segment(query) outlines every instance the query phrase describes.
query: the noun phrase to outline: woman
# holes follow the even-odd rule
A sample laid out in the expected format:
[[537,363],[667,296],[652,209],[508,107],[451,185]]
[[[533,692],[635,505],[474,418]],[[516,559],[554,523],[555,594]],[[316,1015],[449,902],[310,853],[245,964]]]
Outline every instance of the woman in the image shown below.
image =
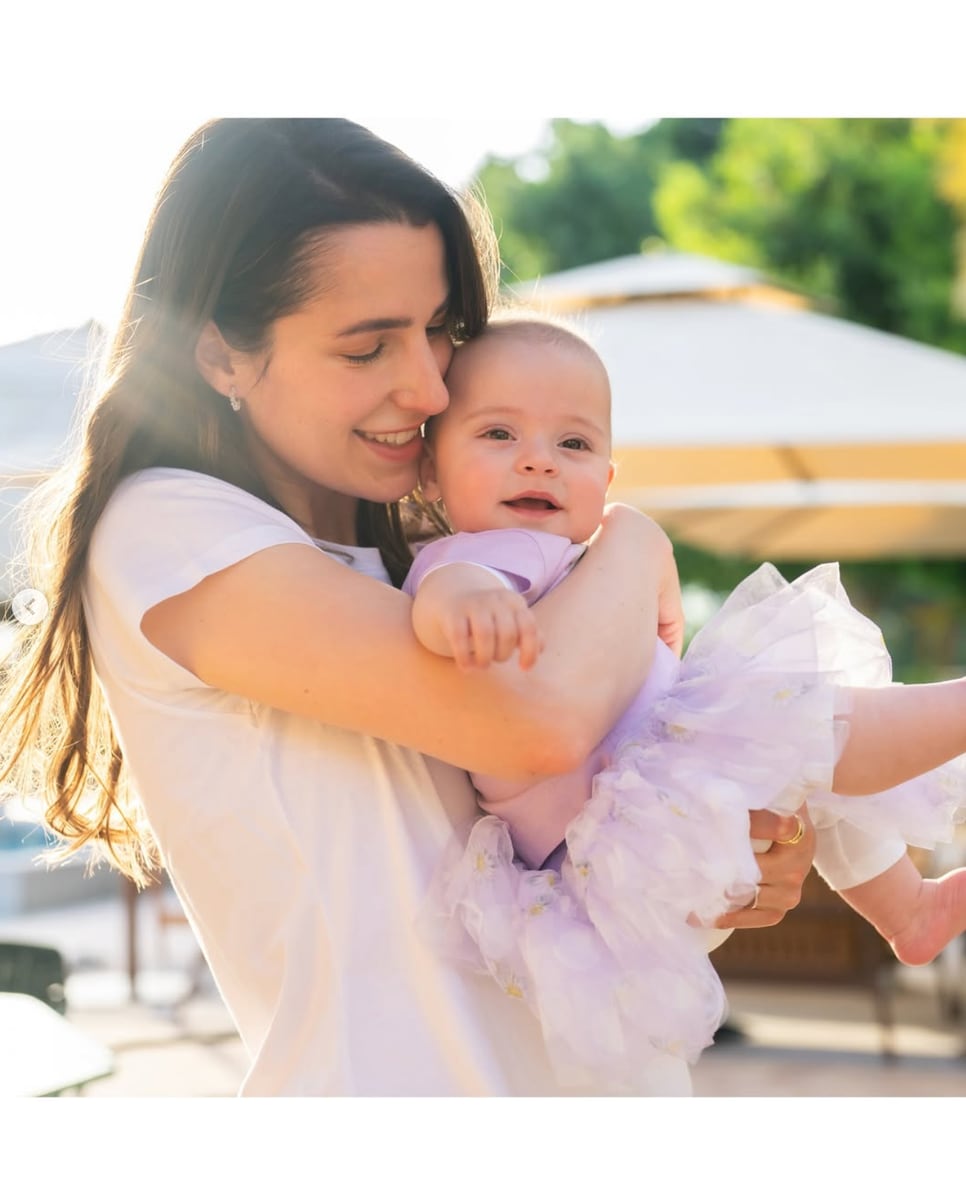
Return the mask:
[[[23,784],[39,762],[51,802],[47,819],[74,845],[98,841],[120,867],[139,878],[160,853],[253,1060],[243,1095],[552,1094],[556,1089],[535,1024],[520,1002],[447,965],[416,932],[416,920],[444,844],[476,811],[465,769],[525,777],[565,771],[582,759],[623,709],[650,665],[641,627],[656,627],[659,581],[676,579],[668,541],[652,522],[628,508],[611,509],[579,573],[538,606],[545,651],[535,669],[466,674],[421,648],[411,632],[409,599],[396,590],[411,560],[395,503],[415,485],[422,423],[448,403],[443,379],[455,341],[473,337],[485,324],[496,281],[492,236],[473,210],[403,154],[349,121],[243,120],[214,121],[189,138],[161,188],[99,394],[87,414],[82,445],[51,491],[36,561],[52,563],[49,578],[32,575],[51,608],[5,688],[2,736]],[[765,854],[759,907],[726,917],[727,925],[771,925],[796,902],[813,847],[807,837]],[[761,838],[792,838],[796,819],[762,814],[753,832]],[[654,1092],[686,1090],[674,1062],[652,1080]],[[577,666],[591,654],[608,666],[589,687]]]

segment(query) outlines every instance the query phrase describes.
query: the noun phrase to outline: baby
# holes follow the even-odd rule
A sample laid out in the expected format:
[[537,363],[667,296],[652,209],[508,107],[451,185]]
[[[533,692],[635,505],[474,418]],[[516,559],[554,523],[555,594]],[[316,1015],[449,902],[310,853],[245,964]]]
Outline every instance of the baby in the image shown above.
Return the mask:
[[[931,846],[952,836],[952,822],[966,815],[966,761],[931,769],[966,751],[966,722],[952,720],[946,692],[938,750],[909,755],[941,684],[912,688],[890,687],[891,665],[877,627],[850,607],[834,565],[821,566],[790,585],[767,564],[742,583],[694,640],[682,662],[657,634],[676,642],[668,630],[641,631],[656,640],[652,670],[632,705],[582,768],[565,777],[529,782],[473,777],[485,812],[443,884],[444,909],[469,935],[478,963],[534,1006],[562,1074],[632,1087],[634,1070],[656,1048],[694,1060],[723,1016],[723,996],[698,928],[744,898],[755,904],[758,868],[748,834],[748,812],[762,807],[793,813],[807,798],[817,829],[816,867],[853,907],[873,923],[903,962],[926,962],[966,927],[966,869],[924,882],[906,851],[907,843]],[[429,424],[421,486],[425,501],[441,501],[453,533],[420,549],[406,583],[416,635],[426,648],[476,670],[518,655],[520,668],[531,666],[542,649],[530,606],[576,565],[600,522],[613,474],[608,374],[593,348],[573,331],[546,319],[512,315],[494,320],[483,334],[457,350],[447,377],[451,404]],[[846,755],[862,760],[868,795],[846,797],[831,792],[837,762]]]

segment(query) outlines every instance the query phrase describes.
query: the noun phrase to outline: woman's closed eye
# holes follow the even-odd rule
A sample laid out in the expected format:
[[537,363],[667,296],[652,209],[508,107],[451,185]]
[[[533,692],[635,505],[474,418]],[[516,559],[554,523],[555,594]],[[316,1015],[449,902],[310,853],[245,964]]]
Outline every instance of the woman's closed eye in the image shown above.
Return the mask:
[[[343,355],[344,359],[352,365],[363,365],[374,361],[381,356],[385,349],[386,343],[381,341],[371,351],[355,354],[347,353]],[[449,326],[444,319],[443,321],[426,326],[426,335],[431,342],[444,338],[450,341]]]
[[375,361],[382,353],[385,347],[381,341],[372,351],[359,354],[344,354],[343,356],[347,362],[352,364],[361,365]]

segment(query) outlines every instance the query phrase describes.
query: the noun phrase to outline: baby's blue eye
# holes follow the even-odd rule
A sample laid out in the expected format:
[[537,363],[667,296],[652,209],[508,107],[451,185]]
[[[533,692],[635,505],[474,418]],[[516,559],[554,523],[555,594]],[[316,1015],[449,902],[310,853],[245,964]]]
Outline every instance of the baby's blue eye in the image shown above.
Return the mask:
[[484,437],[496,440],[510,440],[510,435],[508,431],[504,429],[494,429],[484,432]]
[[565,439],[560,443],[562,447],[569,450],[581,450],[590,448],[588,444],[583,438],[574,437]]

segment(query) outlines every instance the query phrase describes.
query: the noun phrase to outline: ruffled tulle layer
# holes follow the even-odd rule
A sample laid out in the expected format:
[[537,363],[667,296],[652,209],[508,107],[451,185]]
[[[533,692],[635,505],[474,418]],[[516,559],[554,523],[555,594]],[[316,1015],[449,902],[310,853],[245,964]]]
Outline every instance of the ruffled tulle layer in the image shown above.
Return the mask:
[[506,994],[528,1004],[538,1017],[559,1082],[566,1087],[595,1087],[614,1093],[648,1093],[648,1073],[660,1057],[667,1054],[693,1061],[708,1040],[702,1031],[714,1031],[724,1018],[725,1002],[722,986],[708,959],[703,931],[686,925],[666,938],[651,930],[630,955],[615,952],[576,895],[567,871],[525,869],[514,857],[507,825],[498,817],[486,816],[473,825],[464,851],[443,878],[438,901],[449,920],[447,949],[466,964],[487,970]]
[[966,795],[966,759],[875,797],[842,798],[827,791],[847,733],[848,696],[842,686],[882,686],[891,679],[891,663],[878,628],[850,606],[834,565],[821,566],[789,584],[767,564],[745,580],[695,638],[680,665],[679,678],[618,745],[608,766],[596,775],[589,803],[566,830],[567,856],[560,871],[530,871],[515,860],[507,826],[493,815],[477,821],[461,854],[442,875],[438,897],[450,936],[458,936],[460,954],[534,1008],[561,1082],[615,1092],[645,1092],[655,1056],[670,1054],[692,1062],[711,1041],[725,1013],[724,996],[699,925],[752,898],[759,873],[748,835],[749,811],[761,808],[792,812],[807,799],[818,826],[845,818],[872,834],[928,847],[949,839]]

